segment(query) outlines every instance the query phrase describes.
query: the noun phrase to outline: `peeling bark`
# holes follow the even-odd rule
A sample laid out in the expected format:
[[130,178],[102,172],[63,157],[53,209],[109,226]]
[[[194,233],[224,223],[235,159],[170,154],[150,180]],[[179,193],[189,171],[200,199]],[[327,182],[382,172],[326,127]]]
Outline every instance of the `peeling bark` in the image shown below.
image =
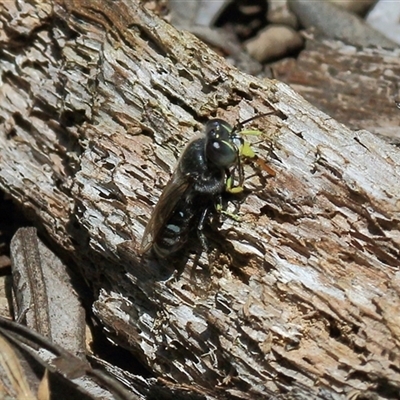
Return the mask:
[[[1,75],[0,100],[0,187],[12,196],[57,245],[73,257],[97,298],[92,307],[113,339],[136,354],[156,376],[211,398],[243,399],[268,398],[279,395],[306,399],[359,398],[374,394],[379,398],[398,398],[400,387],[400,320],[399,227],[400,151],[366,131],[352,131],[312,106],[290,88],[277,81],[260,80],[237,71],[192,35],[176,30],[141,7],[138,1],[59,1],[7,2],[0,7]],[[184,145],[211,115],[221,117],[232,123],[274,109],[280,114],[256,122],[266,135],[256,146],[259,157],[268,161],[277,174],[273,177],[251,165],[246,166],[246,187],[252,191],[240,208],[243,220],[239,223],[226,219],[212,237],[213,250],[196,263],[192,257],[172,279],[160,280],[158,266],[138,257],[138,247],[144,227]]]

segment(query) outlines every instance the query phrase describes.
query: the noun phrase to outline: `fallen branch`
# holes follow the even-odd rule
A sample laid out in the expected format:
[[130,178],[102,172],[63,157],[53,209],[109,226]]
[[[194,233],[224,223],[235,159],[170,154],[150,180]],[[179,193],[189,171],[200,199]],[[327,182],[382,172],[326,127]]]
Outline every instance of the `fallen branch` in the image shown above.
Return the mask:
[[[178,31],[145,10],[137,1],[67,1],[39,2],[27,13],[28,2],[15,9],[8,2],[1,12],[1,86],[0,187],[14,198],[57,246],[72,256],[98,299],[92,307],[112,338],[138,356],[155,375],[213,398],[262,398],[289,392],[301,398],[331,398],[336,395],[371,392],[387,398],[399,392],[399,274],[399,151],[366,131],[353,132],[310,105],[286,85],[276,81],[261,80],[237,71],[192,35]],[[274,177],[249,164],[246,168],[246,187],[252,191],[240,208],[242,223],[226,219],[211,237],[214,250],[193,264],[193,258],[170,280],[161,280],[158,266],[140,258],[138,250],[144,227],[185,143],[214,115],[233,123],[275,109],[279,114],[254,125],[265,132],[265,140],[255,145],[260,158],[268,161],[276,173]],[[13,24],[4,28],[13,15]]]

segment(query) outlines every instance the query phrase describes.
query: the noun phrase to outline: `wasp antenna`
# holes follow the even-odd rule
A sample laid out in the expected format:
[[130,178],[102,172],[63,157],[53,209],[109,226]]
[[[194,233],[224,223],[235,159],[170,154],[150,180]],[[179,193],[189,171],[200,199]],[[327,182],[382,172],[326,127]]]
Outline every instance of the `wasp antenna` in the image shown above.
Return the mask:
[[243,121],[237,123],[233,129],[231,133],[232,134],[235,132],[239,132],[242,130],[243,126],[252,121],[257,119],[271,115],[277,114],[279,112],[276,110],[274,110],[270,112],[257,115]]

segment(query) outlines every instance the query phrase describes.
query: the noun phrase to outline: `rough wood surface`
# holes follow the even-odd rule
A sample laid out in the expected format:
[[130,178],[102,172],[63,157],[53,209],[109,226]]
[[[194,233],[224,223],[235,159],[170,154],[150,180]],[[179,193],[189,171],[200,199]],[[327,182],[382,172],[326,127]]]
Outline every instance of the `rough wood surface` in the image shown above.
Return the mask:
[[315,106],[322,110],[352,129],[366,129],[383,137],[396,144],[400,144],[400,113],[396,107],[396,103],[400,98],[398,78],[400,74],[400,49],[390,50],[379,48],[359,48],[332,40],[317,41],[312,34],[307,34],[306,48],[297,59],[287,59],[276,63],[272,69],[275,77],[289,84]]
[[[398,398],[400,386],[400,319],[399,227],[400,151],[366,131],[352,131],[312,106],[287,86],[277,81],[260,80],[237,71],[190,34],[177,31],[142,8],[137,1],[8,1],[0,6],[0,75],[0,187],[12,196],[57,245],[73,257],[98,298],[92,307],[112,338],[138,356],[157,377],[208,398],[247,399],[296,396],[303,399],[361,398],[372,393],[379,398]],[[160,280],[156,266],[139,258],[137,246],[152,209],[175,164],[182,147],[209,117],[217,115],[231,122],[275,109],[281,114],[261,121],[266,140],[257,144],[259,157],[268,159],[277,176],[272,177],[248,165],[246,186],[253,191],[241,207],[242,223],[224,220],[214,250],[195,266],[191,260],[173,280]]]

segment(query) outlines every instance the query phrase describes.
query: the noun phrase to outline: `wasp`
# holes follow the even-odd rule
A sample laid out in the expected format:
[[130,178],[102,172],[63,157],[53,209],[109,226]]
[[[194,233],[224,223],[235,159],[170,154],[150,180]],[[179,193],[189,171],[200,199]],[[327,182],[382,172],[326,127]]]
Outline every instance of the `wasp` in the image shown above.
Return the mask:
[[203,248],[207,248],[206,242],[203,232],[204,224],[210,211],[214,209],[222,213],[222,196],[224,192],[235,193],[243,192],[244,174],[242,162],[243,157],[253,157],[254,153],[248,142],[244,140],[242,135],[259,135],[261,131],[242,130],[243,125],[253,120],[273,113],[259,115],[239,123],[234,127],[222,119],[212,119],[207,122],[202,135],[189,142],[178,160],[177,166],[170,180],[165,187],[145,229],[140,250],[142,254],[152,251],[158,259],[169,258],[183,248],[187,241],[191,231],[196,228]]

